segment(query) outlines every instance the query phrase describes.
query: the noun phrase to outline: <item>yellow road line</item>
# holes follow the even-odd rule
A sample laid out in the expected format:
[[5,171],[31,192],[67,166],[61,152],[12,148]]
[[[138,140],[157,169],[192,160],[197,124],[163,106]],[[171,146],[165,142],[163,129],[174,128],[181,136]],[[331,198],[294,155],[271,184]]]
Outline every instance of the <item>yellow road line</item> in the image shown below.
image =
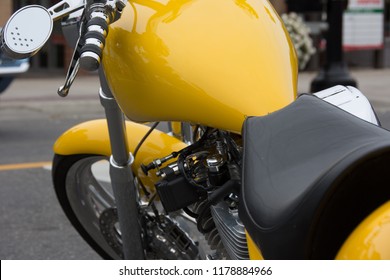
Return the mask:
[[33,163],[28,163],[10,164],[0,165],[0,171],[19,170],[26,169],[43,168],[44,166],[51,165],[51,162],[31,162]]

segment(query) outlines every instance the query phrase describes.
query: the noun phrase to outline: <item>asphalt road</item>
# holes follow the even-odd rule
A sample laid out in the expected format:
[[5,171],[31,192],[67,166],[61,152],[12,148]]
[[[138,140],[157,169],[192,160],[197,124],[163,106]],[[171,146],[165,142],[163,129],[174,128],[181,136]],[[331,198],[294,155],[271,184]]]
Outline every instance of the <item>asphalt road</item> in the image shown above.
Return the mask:
[[[56,138],[64,131],[73,125],[86,120],[104,117],[97,95],[97,78],[93,76],[88,76],[77,79],[69,97],[65,99],[58,98],[55,92],[56,88],[62,83],[62,78],[40,78],[18,79],[12,85],[0,98],[0,239],[0,259],[99,259],[99,256],[86,245],[69,223],[59,207],[52,187],[50,169],[50,161],[52,157],[52,146]],[[378,114],[384,127],[390,128],[390,107],[378,102]]]
[[[0,98],[0,210],[0,259],[99,259],[98,255],[86,244],[71,226],[60,208],[54,193],[51,182],[50,161],[52,157],[52,146],[56,138],[67,129],[75,124],[86,120],[103,117],[103,113],[98,100],[96,90],[90,93],[88,88],[93,88],[95,79],[87,77],[85,83],[75,84],[69,99],[62,99],[56,96],[55,89],[61,83],[61,79],[24,79],[16,80],[9,89]],[[37,163],[31,167],[27,163]]]

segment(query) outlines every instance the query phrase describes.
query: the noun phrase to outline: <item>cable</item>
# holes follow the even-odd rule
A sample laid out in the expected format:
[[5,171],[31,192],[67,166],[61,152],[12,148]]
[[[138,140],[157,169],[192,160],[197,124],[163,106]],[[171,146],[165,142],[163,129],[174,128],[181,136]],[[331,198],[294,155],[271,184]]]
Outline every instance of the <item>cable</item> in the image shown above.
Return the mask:
[[199,216],[199,215],[190,210],[188,207],[184,207],[183,210],[186,214],[193,218],[197,219]]
[[144,136],[138,144],[135,149],[133,155],[135,161],[135,159],[137,154],[140,148],[145,141],[152,132],[158,125],[161,122],[155,122],[149,130]]

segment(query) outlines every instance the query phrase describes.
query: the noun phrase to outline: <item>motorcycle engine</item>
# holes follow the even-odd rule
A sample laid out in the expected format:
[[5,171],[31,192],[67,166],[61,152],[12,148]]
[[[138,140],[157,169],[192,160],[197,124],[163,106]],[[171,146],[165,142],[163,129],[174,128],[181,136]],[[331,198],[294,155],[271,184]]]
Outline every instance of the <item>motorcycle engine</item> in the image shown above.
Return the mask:
[[165,211],[172,216],[182,216],[193,222],[196,227],[186,231],[195,241],[199,245],[202,241],[199,233],[203,234],[203,240],[210,248],[199,249],[201,256],[204,251],[204,257],[210,259],[249,259],[245,229],[238,215],[238,209],[239,185],[241,181],[240,167],[241,155],[241,148],[231,134],[217,130],[210,133],[205,132],[201,139],[179,153],[177,161],[163,168],[157,170],[157,174],[162,178],[155,186]]
[[[249,259],[249,255],[247,245],[245,229],[239,218],[237,209],[230,209],[226,203],[222,202],[214,206],[211,207],[211,213],[217,230],[221,240],[228,255],[230,259],[236,259],[245,260]],[[212,241],[216,236],[210,236]]]

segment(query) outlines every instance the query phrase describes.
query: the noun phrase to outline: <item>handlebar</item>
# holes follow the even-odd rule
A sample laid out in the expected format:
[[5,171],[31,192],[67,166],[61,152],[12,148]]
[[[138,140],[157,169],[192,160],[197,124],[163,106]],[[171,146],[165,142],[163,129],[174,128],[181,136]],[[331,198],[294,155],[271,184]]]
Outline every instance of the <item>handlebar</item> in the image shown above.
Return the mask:
[[100,64],[105,43],[106,38],[108,34],[108,26],[113,22],[119,18],[119,16],[126,4],[123,0],[89,0],[86,5],[90,5],[87,14],[86,32],[84,36],[85,43],[81,50],[80,61],[80,67],[85,70],[90,71],[98,70]]
[[97,70],[100,64],[101,59],[103,50],[105,45],[105,40],[108,34],[108,26],[110,22],[109,18],[106,14],[104,10],[104,6],[99,5],[91,8],[90,13],[90,18],[85,26],[87,30],[84,36],[85,43],[81,50],[80,61],[80,67],[86,70],[91,71]]
[[84,8],[80,21],[79,38],[69,67],[64,86],[60,87],[58,91],[59,95],[63,97],[67,95],[80,67],[88,71],[93,71],[99,68],[106,39],[109,30],[108,26],[120,18],[122,12],[126,5],[125,0],[63,0],[48,9],[42,6],[36,5],[32,5],[24,7],[14,13],[8,21],[5,27],[0,33],[0,51],[4,52],[9,57],[17,59],[26,58],[33,56],[42,48],[49,38],[52,32],[53,22],[61,19],[78,10]]

